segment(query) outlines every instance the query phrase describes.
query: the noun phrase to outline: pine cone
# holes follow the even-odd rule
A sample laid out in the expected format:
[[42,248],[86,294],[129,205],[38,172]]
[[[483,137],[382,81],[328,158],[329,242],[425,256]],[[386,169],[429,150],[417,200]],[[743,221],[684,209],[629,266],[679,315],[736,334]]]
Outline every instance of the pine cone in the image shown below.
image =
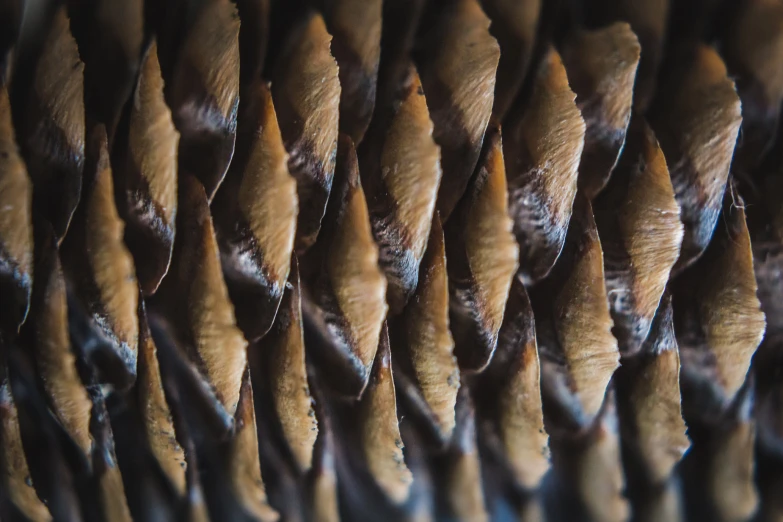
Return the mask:
[[0,0],[0,519],[11,521],[501,521],[765,521],[783,518],[783,196],[783,5],[779,1],[535,0]]

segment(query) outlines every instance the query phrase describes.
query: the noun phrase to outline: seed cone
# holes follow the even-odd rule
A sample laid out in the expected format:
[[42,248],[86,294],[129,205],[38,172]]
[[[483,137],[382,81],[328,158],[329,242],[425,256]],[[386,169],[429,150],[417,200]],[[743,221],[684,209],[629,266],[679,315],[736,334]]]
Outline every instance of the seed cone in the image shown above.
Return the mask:
[[779,127],[783,89],[783,11],[778,1],[494,0],[213,0],[28,2],[0,0],[0,520],[71,521],[424,521],[489,520],[625,522],[779,520],[783,464],[783,140]]
[[0,288],[3,296],[0,300],[0,311],[3,317],[3,328],[10,331],[18,328],[24,320],[29,308],[32,283],[33,245],[31,212],[33,187],[27,174],[25,165],[17,149],[11,117],[10,101],[5,86],[0,86],[0,203],[3,209],[0,213]]

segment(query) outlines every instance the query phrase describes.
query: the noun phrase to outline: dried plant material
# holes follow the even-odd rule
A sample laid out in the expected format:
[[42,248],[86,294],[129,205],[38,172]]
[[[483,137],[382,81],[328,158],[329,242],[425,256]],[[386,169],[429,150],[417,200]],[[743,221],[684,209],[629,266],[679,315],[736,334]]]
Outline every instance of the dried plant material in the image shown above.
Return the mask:
[[526,281],[536,281],[546,276],[556,261],[565,240],[577,186],[578,168],[585,138],[585,123],[574,101],[575,95],[569,86],[564,66],[558,52],[550,47],[535,74],[533,90],[527,110],[519,121],[508,126],[506,163],[508,172],[509,212],[514,222],[514,233],[520,245],[520,270]]
[[381,24],[382,0],[327,0],[325,7],[325,15],[330,31],[334,36],[332,47],[339,69],[339,80],[341,88],[340,107],[340,131],[348,134],[356,144],[361,142],[372,116],[375,103],[376,86],[381,48]]
[[516,270],[519,250],[511,232],[512,224],[508,214],[508,199],[500,129],[494,126],[488,133],[476,176],[445,230],[450,290],[450,320],[455,342],[455,352],[462,368],[479,371],[487,365],[494,352],[511,281]]
[[457,408],[457,425],[449,452],[449,470],[445,477],[445,502],[450,515],[456,520],[468,520],[480,522],[485,522],[490,519],[486,509],[481,474],[481,466],[476,442],[475,423],[475,413],[473,405],[469,396],[467,387],[463,387]]
[[[543,390],[549,392],[577,425],[590,425],[602,406],[608,384],[619,363],[619,353],[616,339],[611,335],[612,321],[609,311],[604,277],[603,256],[589,201],[580,192],[577,196],[565,248],[551,276],[551,285],[537,291],[540,311],[537,315],[542,321],[538,339],[542,352],[546,354],[543,370],[545,384]],[[551,319],[551,333],[546,329]]]
[[17,148],[12,124],[10,101],[5,86],[0,85],[0,296],[0,314],[3,318],[0,322],[0,327],[10,332],[17,330],[26,317],[29,309],[33,275],[33,244],[32,209],[33,187],[28,177],[26,168]]
[[753,422],[749,419],[730,427],[725,433],[720,435],[711,447],[712,456],[704,475],[706,480],[709,499],[714,507],[716,516],[714,520],[725,522],[747,520],[755,513],[758,505],[758,494],[754,482],[754,456],[755,427]]
[[110,0],[98,0],[90,3],[70,3],[69,7],[73,17],[74,33],[79,37],[80,53],[85,63],[85,96],[88,119],[96,120],[106,125],[110,141],[114,141],[115,130],[123,108],[132,92],[140,61],[144,36],[144,0],[128,0],[121,2]]
[[271,4],[270,0],[237,0],[236,3],[241,23],[239,35],[239,45],[241,62],[240,69],[241,86],[251,85],[260,78],[266,58],[270,28],[270,16]]
[[338,502],[337,477],[335,468],[334,443],[332,433],[326,429],[320,429],[314,452],[312,477],[310,484],[310,491],[313,519],[322,522],[339,522],[340,518]]
[[630,24],[632,30],[638,36],[642,51],[638,71],[634,97],[634,108],[640,112],[645,112],[649,105],[655,92],[658,70],[663,57],[671,0],[652,0],[641,2],[634,0],[602,0],[599,5],[592,6],[594,13],[601,13],[604,22],[618,20],[624,21]]
[[139,291],[133,260],[123,241],[125,224],[119,217],[115,203],[115,196],[105,128],[99,125],[91,135],[83,203],[74,220],[74,231],[65,246],[66,252],[64,259],[67,272],[78,284],[76,290],[94,327],[107,339],[113,351],[113,356],[124,365],[124,371],[132,378],[136,373],[138,334],[138,307]]
[[563,52],[563,58],[568,74],[569,83],[577,96],[576,103],[582,114],[586,126],[584,146],[579,171],[578,185],[591,199],[602,190],[610,178],[624,144],[631,115],[634,82],[641,52],[639,41],[627,23],[616,23],[605,28],[592,31],[580,31],[568,41]]
[[621,522],[629,519],[630,507],[623,495],[625,483],[620,457],[620,443],[614,406],[610,405],[601,416],[593,432],[589,435],[585,445],[574,457],[576,471],[574,479],[579,498],[584,504],[588,519],[598,522]]
[[164,280],[171,283],[164,294],[166,301],[175,307],[171,310],[176,316],[174,320],[191,358],[207,381],[224,409],[231,417],[236,413],[243,373],[247,364],[246,346],[247,342],[236,325],[233,305],[229,299],[221,268],[217,243],[212,223],[205,191],[199,182],[191,176],[180,177],[179,206],[177,227],[178,231],[172,264],[172,273]]
[[413,477],[403,458],[403,446],[398,423],[394,381],[392,377],[391,355],[389,347],[388,332],[384,323],[370,381],[360,404],[359,422],[363,455],[370,473],[380,488],[393,503],[398,504],[405,502],[408,497]]
[[229,475],[233,491],[243,509],[255,520],[261,522],[273,522],[279,519],[278,513],[268,504],[264,485],[261,475],[255,412],[253,402],[253,392],[248,369],[244,374],[240,393],[239,404],[236,409],[236,431],[229,446],[228,457]]
[[289,286],[286,290],[274,325],[264,342],[270,352],[269,382],[276,413],[281,425],[284,436],[300,470],[305,471],[311,468],[313,457],[313,450],[318,434],[318,424],[313,407],[313,399],[310,394],[305,361],[305,349],[301,311],[301,295],[298,265],[294,258],[289,281]]
[[389,283],[387,295],[391,310],[395,313],[399,313],[416,288],[421,259],[427,246],[435,203],[441,178],[440,150],[432,138],[433,127],[420,81],[415,69],[411,66],[395,111],[389,122],[379,159],[379,179],[367,184],[368,201],[374,235],[380,249],[380,262]]
[[649,335],[638,357],[625,363],[617,375],[618,396],[620,404],[620,416],[624,445],[634,452],[644,465],[647,483],[658,486],[666,482],[672,474],[674,468],[690,445],[681,411],[679,382],[680,364],[677,342],[675,337],[670,296],[662,301]]
[[52,224],[56,235],[60,241],[64,237],[80,198],[85,157],[85,128],[83,72],[85,66],[80,60],[76,43],[71,34],[65,8],[61,7],[56,11],[37,63],[24,126],[23,152],[27,162],[28,170],[34,184],[34,203],[39,212]]
[[236,7],[230,0],[208,0],[200,9],[182,46],[173,75],[169,98],[175,123],[181,135],[179,147],[179,170],[195,175],[202,183],[210,201],[225,176],[234,152],[239,98],[239,20]]
[[615,324],[613,333],[618,340],[621,351],[626,354],[636,353],[645,341],[672,269],[679,255],[683,232],[679,207],[676,200],[665,158],[651,130],[642,120],[634,120],[629,130],[628,140],[613,178],[605,190],[595,202],[595,217],[604,253],[605,275],[611,313]]
[[539,24],[542,7],[542,0],[484,0],[481,4],[491,20],[490,32],[498,41],[501,51],[497,72],[494,101],[492,114],[500,122],[511,107],[521,89],[530,64]]
[[173,124],[171,113],[164,99],[163,92],[164,86],[159,63],[157,43],[153,40],[144,57],[130,108],[128,139],[119,168],[118,184],[124,196],[120,211],[127,224],[125,240],[134,256],[141,288],[145,295],[153,294],[168,270],[174,241],[177,204],[177,150],[179,142],[179,134]]
[[715,50],[703,44],[695,48],[679,83],[671,82],[672,95],[661,94],[661,106],[651,113],[651,122],[667,160],[676,197],[681,209],[681,218],[685,228],[681,254],[676,266],[679,270],[694,262],[704,251],[713,233],[717,220],[741,121],[740,102],[732,81],[728,78],[725,65]]
[[31,323],[36,368],[50,408],[56,418],[86,458],[90,455],[93,443],[89,428],[92,403],[77,372],[76,358],[72,350],[69,333],[66,285],[57,251],[55,239],[51,231],[40,230],[35,256],[36,260],[35,269],[36,283],[32,298]]
[[157,348],[149,330],[146,320],[146,314],[143,307],[140,307],[140,331],[137,388],[139,408],[143,419],[144,431],[151,451],[161,469],[179,497],[184,497],[187,493],[187,462],[184,449],[178,441],[171,409],[165,395],[157,352]]
[[688,337],[683,348],[683,377],[699,386],[707,386],[724,405],[731,402],[745,381],[752,357],[764,335],[766,321],[756,294],[757,285],[753,267],[752,250],[742,200],[733,187],[729,187],[724,202],[723,215],[714,237],[701,262],[693,267],[699,274],[693,310],[700,334],[697,338]]
[[500,55],[499,46],[488,30],[490,23],[477,0],[457,0],[448,4],[439,15],[433,26],[425,23],[426,30],[417,59],[434,126],[434,139],[441,148],[444,177],[438,194],[438,209],[442,219],[446,221],[464,193],[479,158],[494,99],[495,77]]
[[540,388],[540,369],[533,312],[526,290],[516,277],[512,283],[503,323],[499,333],[497,350],[482,379],[483,400],[480,404],[480,415],[491,415],[493,428],[496,432],[502,457],[507,463],[517,484],[529,490],[535,489],[549,468],[548,436],[545,429]]
[[254,340],[266,334],[275,318],[289,273],[291,251],[294,245],[298,208],[296,181],[289,173],[287,164],[288,156],[284,148],[270,92],[266,86],[259,82],[247,88],[248,94],[243,100],[236,154],[223,188],[216,197],[213,211],[218,239],[221,251],[221,262],[230,294],[237,307],[237,323],[249,339]]
[[434,219],[426,252],[421,263],[418,287],[404,313],[405,345],[415,381],[426,404],[428,412],[441,440],[449,441],[455,425],[455,406],[460,385],[460,376],[457,361],[453,354],[454,342],[449,329],[449,292],[443,232],[437,214]]
[[11,393],[11,387],[3,360],[0,381],[0,466],[0,483],[5,491],[3,495],[27,519],[33,522],[46,522],[53,519],[46,505],[37,495],[30,478],[30,472],[22,443],[19,422],[18,412]]
[[127,503],[123,480],[115,452],[114,439],[108,412],[103,398],[98,390],[91,390],[93,406],[90,427],[95,443],[92,453],[92,458],[94,486],[94,500],[102,515],[102,519],[108,522],[132,522],[131,514]]
[[274,75],[273,94],[285,146],[290,155],[288,162],[290,172],[297,180],[300,208],[297,230],[296,249],[301,253],[314,243],[318,235],[331,189],[334,175],[338,136],[339,107],[341,92],[337,64],[330,51],[331,35],[327,32],[323,17],[311,12],[290,35]]
[[774,0],[756,0],[741,4],[738,14],[733,18],[726,43],[725,56],[732,73],[737,75],[737,85],[742,103],[742,143],[738,151],[738,162],[742,168],[751,168],[756,165],[771,144],[778,124],[783,94],[783,69],[779,66],[783,59],[783,5]]
[[326,214],[324,230],[314,251],[314,259],[321,259],[323,264],[312,287],[314,297],[321,310],[331,343],[350,360],[353,370],[363,383],[367,382],[375,355],[381,330],[388,308],[385,300],[387,283],[378,265],[378,249],[372,237],[369,214],[359,175],[356,154],[350,139],[342,134],[338,151],[334,191]]

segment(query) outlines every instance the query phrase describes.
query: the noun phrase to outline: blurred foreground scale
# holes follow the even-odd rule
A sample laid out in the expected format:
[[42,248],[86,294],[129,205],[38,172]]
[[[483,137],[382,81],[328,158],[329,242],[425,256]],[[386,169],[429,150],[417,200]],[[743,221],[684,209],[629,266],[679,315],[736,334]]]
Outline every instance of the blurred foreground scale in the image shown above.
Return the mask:
[[757,522],[780,519],[783,470],[783,136],[781,131],[783,8],[779,1],[489,0],[127,0],[0,0],[0,518],[5,521],[397,521]]

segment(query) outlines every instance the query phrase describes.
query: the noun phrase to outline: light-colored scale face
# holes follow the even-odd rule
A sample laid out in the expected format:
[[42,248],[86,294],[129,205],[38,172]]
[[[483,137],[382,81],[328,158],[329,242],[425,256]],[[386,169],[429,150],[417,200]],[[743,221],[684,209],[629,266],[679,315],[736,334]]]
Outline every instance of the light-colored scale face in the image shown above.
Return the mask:
[[21,277],[32,277],[33,261],[32,198],[32,184],[27,174],[25,165],[18,151],[11,116],[11,110],[8,92],[5,86],[0,86],[0,249],[11,266],[15,266]]
[[435,143],[432,136],[433,126],[428,109],[426,97],[417,72],[412,67],[410,83],[389,126],[381,157],[381,174],[384,184],[396,206],[394,215],[408,240],[408,244],[399,246],[411,249],[414,260],[420,260],[427,245],[438,188],[441,182],[440,149]]
[[243,173],[238,195],[240,209],[257,243],[270,283],[281,290],[288,276],[290,261],[290,254],[293,248],[297,216],[299,211],[295,180],[289,173],[287,164],[289,156],[285,151],[270,91],[264,87],[260,89],[263,116],[255,133],[250,147],[250,157]]
[[719,383],[723,389],[726,402],[731,401],[745,381],[752,357],[764,336],[766,321],[757,296],[757,287],[750,238],[745,218],[744,208],[738,206],[731,209],[727,219],[729,230],[722,242],[723,250],[712,259],[708,268],[710,276],[700,296],[699,312],[707,346],[715,356]]
[[[36,291],[37,312],[35,335],[35,360],[47,394],[56,417],[87,458],[91,454],[93,443],[89,428],[92,407],[92,403],[77,372],[76,361],[69,338],[66,285],[57,253],[53,251],[48,253],[51,260],[48,273],[43,273],[45,266],[41,259],[37,275],[38,287]],[[43,293],[39,299],[38,292]]]
[[502,143],[500,136],[492,136],[489,152],[481,166],[481,173],[486,172],[481,184],[476,184],[472,207],[469,212],[464,233],[467,258],[475,283],[475,289],[479,303],[482,328],[496,336],[500,328],[512,278],[518,266],[518,246],[511,231],[513,225],[508,213],[508,197]]
[[359,179],[355,152],[352,147],[345,154],[347,171],[344,176],[347,187],[342,205],[342,212],[336,225],[326,258],[326,268],[337,303],[348,324],[348,338],[352,340],[354,354],[369,373],[377,348],[382,324],[388,311],[386,300],[386,280],[378,265],[379,252],[371,231],[366,200]]
[[298,467],[303,471],[309,470],[312,465],[314,445],[319,432],[307,376],[304,338],[301,311],[301,299],[299,275],[298,270],[292,270],[289,285],[282,300],[276,321],[267,337],[270,353],[270,386],[276,411],[286,440]]
[[125,225],[118,214],[114,199],[114,187],[105,134],[100,135],[100,148],[95,179],[91,188],[86,194],[85,240],[89,270],[100,295],[96,308],[105,311],[105,316],[101,313],[95,313],[95,320],[109,329],[118,341],[120,353],[123,358],[132,357],[126,364],[132,364],[134,370],[138,341],[138,303],[139,289],[133,259],[123,240]]
[[[488,30],[490,23],[477,0],[460,0],[452,5],[442,21],[441,40],[433,42],[431,64],[421,71],[425,92],[430,89],[429,107],[435,126],[435,139],[442,148],[445,181],[440,186],[438,208],[445,222],[459,201],[472,173],[480,151],[481,145],[491,114],[494,97],[496,73],[500,52],[497,42]],[[435,87],[445,90],[445,97],[435,97]],[[464,150],[472,149],[471,155],[466,155]]]
[[360,405],[360,433],[365,461],[370,472],[378,485],[391,501],[397,504],[402,504],[408,498],[413,477],[403,458],[403,445],[398,423],[395,387],[392,375],[391,357],[388,344],[388,333],[384,327],[381,341],[382,345],[378,350],[371,378]]
[[424,398],[436,420],[437,427],[443,440],[449,440],[455,424],[455,406],[460,383],[460,375],[456,359],[453,354],[454,342],[449,329],[448,302],[449,294],[443,233],[439,218],[435,217],[427,250],[422,261],[420,276],[417,291],[411,299],[405,311],[406,340],[415,376]]
[[184,450],[178,442],[171,411],[165,396],[157,355],[157,349],[145,322],[143,323],[140,338],[137,382],[139,397],[139,405],[141,410],[148,443],[153,454],[177,494],[182,497],[186,494],[187,486],[186,482],[187,462]]
[[530,108],[519,122],[511,125],[506,133],[510,212],[514,223],[514,232],[523,247],[523,256],[520,262],[523,275],[532,281],[542,278],[548,274],[563,246],[577,188],[578,168],[584,145],[585,123],[575,103],[575,94],[570,88],[561,56],[551,47],[536,72]]
[[573,385],[573,391],[577,396],[586,422],[594,418],[603,403],[607,386],[615,370],[619,365],[619,354],[617,342],[611,332],[613,322],[609,313],[604,277],[603,255],[589,203],[584,199],[580,206],[582,215],[573,217],[578,220],[579,233],[573,236],[579,243],[578,252],[574,252],[570,274],[556,299],[554,313],[558,340],[566,360],[569,375]]
[[12,397],[10,384],[4,375],[3,380],[0,384],[0,437],[3,442],[2,455],[3,468],[0,468],[4,476],[4,480],[8,487],[8,497],[10,502],[29,519],[36,522],[51,522],[52,517],[46,506],[38,497],[32,483],[30,483],[30,472],[22,443],[17,409]]
[[253,397],[253,392],[249,371],[245,371],[242,383],[239,402],[236,412],[236,431],[230,444],[228,460],[229,474],[233,491],[244,510],[260,522],[275,522],[279,519],[279,515],[267,502],[265,487],[261,474],[259,455],[259,446]]
[[191,206],[185,211],[194,221],[192,226],[196,227],[191,236],[194,243],[186,248],[196,257],[189,259],[181,259],[180,263],[194,264],[194,272],[191,280],[183,282],[189,286],[187,310],[188,325],[205,375],[227,412],[233,416],[237,407],[242,379],[247,362],[246,350],[247,342],[236,325],[233,305],[230,300],[222,272],[216,239],[203,187],[194,180],[189,180],[185,200],[181,198],[179,204]]
[[83,74],[85,65],[80,61],[77,45],[70,31],[70,23],[64,7],[56,12],[37,66],[33,86],[34,91],[57,129],[61,131],[70,150],[83,153],[85,148],[85,126]]
[[163,92],[164,85],[158,57],[158,46],[154,40],[144,57],[130,114],[129,149],[132,163],[138,168],[141,175],[148,185],[149,195],[161,213],[160,217],[167,227],[174,229],[177,205],[177,149],[179,142],[179,134],[174,126],[170,110],[166,104]]

